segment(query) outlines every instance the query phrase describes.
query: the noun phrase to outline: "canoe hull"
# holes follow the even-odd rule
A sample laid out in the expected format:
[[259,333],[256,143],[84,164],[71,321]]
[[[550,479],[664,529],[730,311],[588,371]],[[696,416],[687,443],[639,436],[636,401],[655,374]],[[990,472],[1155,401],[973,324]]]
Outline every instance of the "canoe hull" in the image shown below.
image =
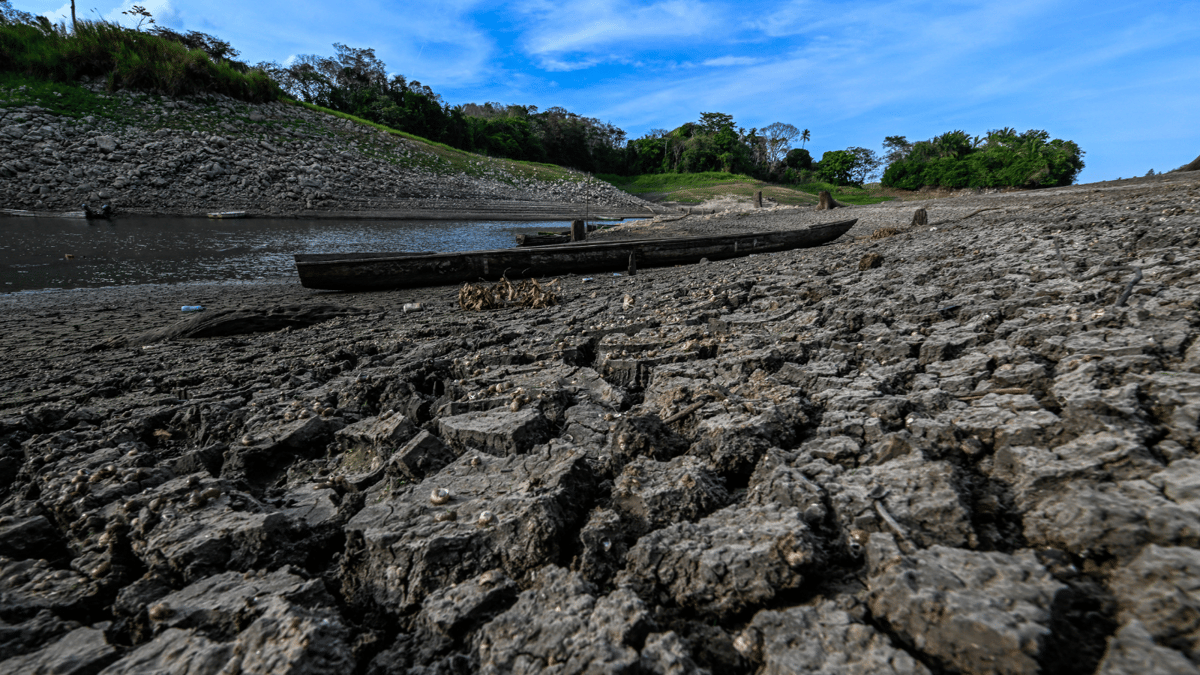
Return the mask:
[[313,289],[361,291],[455,284],[484,280],[493,281],[505,276],[509,278],[542,277],[627,270],[631,254],[639,269],[697,263],[702,259],[713,261],[821,245],[836,240],[858,221],[849,220],[798,230],[712,236],[614,241],[453,253],[336,254],[296,255],[296,263],[302,286]]

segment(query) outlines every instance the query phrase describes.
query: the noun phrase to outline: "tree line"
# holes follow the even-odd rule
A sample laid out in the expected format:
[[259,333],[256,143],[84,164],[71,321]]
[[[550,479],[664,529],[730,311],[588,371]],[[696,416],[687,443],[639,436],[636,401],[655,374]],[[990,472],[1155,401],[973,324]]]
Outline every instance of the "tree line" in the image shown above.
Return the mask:
[[[1046,131],[999,129],[976,138],[955,130],[926,141],[910,143],[901,135],[884,139],[885,156],[863,146],[828,151],[816,162],[804,145],[812,134],[784,121],[749,130],[738,126],[731,115],[719,112],[700,112],[700,119],[669,131],[659,128],[631,141],[617,126],[555,107],[542,111],[535,106],[493,103],[450,105],[428,86],[400,75],[391,75],[372,49],[335,44],[333,56],[303,55],[285,64],[263,62],[252,66],[236,59],[241,54],[227,42],[197,31],[178,32],[155,24],[151,13],[136,4],[127,13],[139,21],[134,29],[105,22],[78,22],[72,31],[11,7],[9,0],[0,0],[0,69],[67,79],[111,69],[109,85],[185,94],[204,87],[251,101],[275,97],[279,91],[294,99],[352,115],[460,149],[490,156],[555,164],[589,172],[625,175],[718,172],[745,174],[764,181],[793,184],[824,182],[839,185],[859,185],[882,176],[882,185],[910,190],[928,186],[952,187],[1050,186],[1071,184],[1083,166],[1083,152],[1074,142],[1050,138]],[[181,78],[170,75],[180,69],[188,76]],[[171,56],[171,63],[149,63]],[[173,45],[173,49],[158,49],[154,44]],[[111,57],[97,58],[99,52],[112,52]],[[39,58],[37,54],[54,54],[55,59]]]

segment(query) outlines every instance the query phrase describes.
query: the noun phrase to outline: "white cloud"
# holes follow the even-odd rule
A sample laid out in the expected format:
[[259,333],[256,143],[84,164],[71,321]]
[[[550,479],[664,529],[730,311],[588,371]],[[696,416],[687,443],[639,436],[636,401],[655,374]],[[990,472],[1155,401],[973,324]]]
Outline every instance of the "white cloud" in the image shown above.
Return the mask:
[[750,57],[726,56],[717,58],[708,59],[700,63],[705,66],[719,67],[740,66],[748,66],[760,63],[762,59]]

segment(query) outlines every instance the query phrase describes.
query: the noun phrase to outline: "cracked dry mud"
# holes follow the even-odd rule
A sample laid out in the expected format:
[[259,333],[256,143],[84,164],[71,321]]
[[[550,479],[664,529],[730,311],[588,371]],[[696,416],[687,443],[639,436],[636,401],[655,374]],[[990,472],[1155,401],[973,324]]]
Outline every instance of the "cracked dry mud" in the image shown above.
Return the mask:
[[[1200,172],[1141,181],[848,209],[829,214],[782,210],[681,220],[678,233],[792,226],[843,216],[861,219],[845,240],[821,248],[621,276],[565,277],[562,304],[546,309],[459,310],[451,287],[365,294],[312,293],[293,283],[132,287],[0,296],[0,671],[92,673],[792,673],[1200,673],[1200,252]],[[179,325],[171,308],[198,302],[244,320]],[[916,206],[928,207],[932,229],[907,227]]]

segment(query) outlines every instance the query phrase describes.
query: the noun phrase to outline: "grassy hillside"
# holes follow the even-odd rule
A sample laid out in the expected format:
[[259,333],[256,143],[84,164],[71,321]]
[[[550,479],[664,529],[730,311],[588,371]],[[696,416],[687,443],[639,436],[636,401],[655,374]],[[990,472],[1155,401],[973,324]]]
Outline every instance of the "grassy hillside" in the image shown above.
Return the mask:
[[707,200],[727,196],[752,198],[757,191],[762,191],[764,197],[785,205],[817,204],[817,193],[822,190],[830,190],[838,201],[853,204],[868,204],[887,201],[892,197],[877,189],[840,187],[822,183],[817,183],[795,186],[763,182],[746,175],[715,172],[688,174],[646,174],[637,176],[597,175],[602,179],[627,192],[651,201],[671,201],[689,204],[698,204]]

